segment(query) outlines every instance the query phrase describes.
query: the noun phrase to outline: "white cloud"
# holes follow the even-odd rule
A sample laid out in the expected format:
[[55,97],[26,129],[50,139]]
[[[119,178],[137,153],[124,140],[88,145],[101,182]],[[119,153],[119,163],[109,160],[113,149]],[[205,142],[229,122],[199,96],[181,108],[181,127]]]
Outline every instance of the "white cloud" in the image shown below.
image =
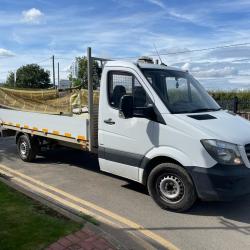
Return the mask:
[[193,71],[195,76],[199,78],[208,78],[225,77],[234,76],[238,75],[238,71],[237,69],[233,67],[228,67],[227,65],[227,67],[215,69],[216,68],[212,68],[207,70]]
[[167,14],[171,17],[177,19],[179,21],[189,22],[199,24],[199,20],[200,18],[198,14],[190,14],[178,12],[178,11],[174,9],[169,9],[171,10],[168,10]]
[[236,77],[240,75],[239,69],[233,66],[227,66],[226,63],[225,64],[226,66],[223,66],[222,63],[210,63],[206,64],[200,63],[192,63],[188,62],[179,67],[181,67],[182,70],[187,70],[191,72],[195,77],[200,78],[221,78]]
[[23,17],[23,21],[27,23],[31,23],[36,24],[40,23],[42,18],[44,15],[40,10],[35,8],[32,8],[28,10],[22,12]]
[[[106,12],[101,14],[88,10],[84,16],[77,6],[65,9],[59,8],[51,13],[46,11],[46,16],[38,9],[28,9],[23,12],[22,22],[33,23],[41,23],[45,20],[52,25],[40,25],[38,30],[36,25],[20,25],[20,11],[7,12],[0,11],[1,38],[6,37],[5,41],[23,45],[17,47],[18,55],[14,58],[7,58],[0,60],[1,76],[3,71],[6,72],[30,61],[35,62],[54,54],[58,57],[74,58],[75,56],[84,54],[87,46],[92,46],[96,56],[125,58],[156,54],[153,44],[156,44],[159,52],[164,54],[197,49],[250,41],[249,36],[249,27],[250,21],[246,18],[235,18],[221,22],[214,13],[223,13],[223,8],[216,9],[217,4],[204,3],[183,5],[177,8],[168,1],[162,0],[143,0],[139,1],[129,0],[112,0],[121,5],[116,8],[131,8],[124,14],[119,12],[113,13]],[[234,86],[237,86],[237,79],[249,79],[249,76],[241,76],[249,73],[250,61],[245,60],[250,56],[250,46],[243,46],[215,50],[177,54],[162,55],[162,59],[167,65],[171,65],[188,70],[196,76],[202,78],[202,82],[208,83],[208,87],[231,86],[229,79],[234,78]],[[66,71],[71,59],[59,61],[62,71]],[[139,8],[142,3],[148,2],[147,9]],[[193,30],[193,25],[203,26],[203,29]],[[66,77],[67,73],[61,72],[62,78]],[[50,66],[45,69],[51,69],[50,61],[45,63]],[[170,28],[164,29],[159,26],[163,25]],[[238,0],[246,3],[250,0]],[[46,44],[40,45],[46,39]],[[189,28],[185,27],[186,22]]]
[[157,5],[157,6],[162,8],[165,9],[166,7],[164,3],[160,0],[146,0],[152,4]]
[[0,49],[0,57],[11,57],[16,55],[12,52],[12,51],[1,48]]

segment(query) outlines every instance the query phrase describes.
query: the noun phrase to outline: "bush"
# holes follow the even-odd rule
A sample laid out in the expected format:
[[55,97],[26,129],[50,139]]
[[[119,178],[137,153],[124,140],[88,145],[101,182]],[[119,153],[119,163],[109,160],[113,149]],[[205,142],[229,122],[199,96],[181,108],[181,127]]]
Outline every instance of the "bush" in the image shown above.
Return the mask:
[[238,97],[239,101],[242,100],[250,100],[250,91],[210,91],[209,94],[216,100],[222,100],[220,101],[227,100],[232,100],[235,96]]
[[223,109],[226,109],[233,110],[234,102],[234,98],[237,97],[238,99],[238,110],[243,112],[245,111],[246,112],[250,111],[250,91],[210,91],[209,93],[218,103]]

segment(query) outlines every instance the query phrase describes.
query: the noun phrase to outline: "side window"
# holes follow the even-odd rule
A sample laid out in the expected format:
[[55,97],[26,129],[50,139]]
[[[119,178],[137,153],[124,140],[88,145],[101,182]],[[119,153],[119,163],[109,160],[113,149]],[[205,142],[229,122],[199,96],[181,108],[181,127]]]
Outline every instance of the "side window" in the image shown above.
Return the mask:
[[109,102],[111,106],[118,109],[119,107],[120,101],[123,95],[132,95],[134,98],[134,106],[135,108],[147,106],[149,98],[147,96],[145,91],[138,81],[132,74],[124,72],[120,72],[110,71],[108,77],[108,94]]

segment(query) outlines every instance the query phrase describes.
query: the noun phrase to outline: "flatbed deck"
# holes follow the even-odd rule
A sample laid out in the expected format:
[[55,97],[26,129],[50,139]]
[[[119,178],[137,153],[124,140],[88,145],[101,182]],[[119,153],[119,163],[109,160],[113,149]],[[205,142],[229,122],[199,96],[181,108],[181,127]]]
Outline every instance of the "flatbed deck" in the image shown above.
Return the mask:
[[39,113],[20,111],[11,110],[7,109],[0,109],[0,123],[3,129],[8,129],[22,132],[35,135],[76,144],[80,145],[82,149],[88,150],[88,124],[89,120],[88,118],[88,114],[71,116],[55,115]]

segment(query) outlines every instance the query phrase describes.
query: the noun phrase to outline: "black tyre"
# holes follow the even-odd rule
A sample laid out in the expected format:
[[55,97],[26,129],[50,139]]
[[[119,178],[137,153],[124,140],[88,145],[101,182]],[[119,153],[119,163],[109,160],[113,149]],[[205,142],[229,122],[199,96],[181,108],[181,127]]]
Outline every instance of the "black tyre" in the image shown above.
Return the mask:
[[37,139],[35,138],[31,138],[27,135],[22,135],[18,138],[17,143],[17,147],[18,153],[21,159],[26,162],[30,162],[34,161],[39,150],[39,144]]
[[197,199],[195,187],[190,177],[186,171],[180,166],[176,164],[172,163],[162,163],[153,169],[149,175],[147,184],[149,193],[153,199],[161,208],[172,211],[179,212],[187,211],[194,204]]

